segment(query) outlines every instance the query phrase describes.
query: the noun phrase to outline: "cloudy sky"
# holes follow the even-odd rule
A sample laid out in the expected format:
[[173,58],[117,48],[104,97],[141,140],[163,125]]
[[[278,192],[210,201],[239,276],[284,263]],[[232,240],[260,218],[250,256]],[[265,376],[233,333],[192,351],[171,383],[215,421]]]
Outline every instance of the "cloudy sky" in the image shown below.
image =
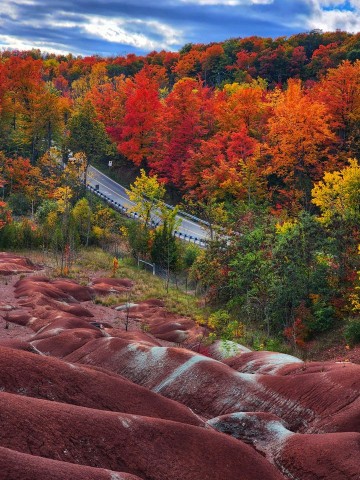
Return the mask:
[[153,50],[177,50],[187,43],[203,43],[253,35],[276,37],[317,29],[326,31],[340,29],[352,32],[360,31],[360,0],[174,0],[0,0],[0,49],[29,49],[33,48],[60,53],[114,55],[124,55],[130,53],[147,53]]

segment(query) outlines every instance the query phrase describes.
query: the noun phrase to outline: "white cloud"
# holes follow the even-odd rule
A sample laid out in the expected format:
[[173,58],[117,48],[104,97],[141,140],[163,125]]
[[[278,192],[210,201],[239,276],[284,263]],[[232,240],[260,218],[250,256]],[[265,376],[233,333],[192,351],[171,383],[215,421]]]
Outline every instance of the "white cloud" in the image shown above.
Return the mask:
[[327,11],[321,11],[311,18],[308,19],[308,24],[311,29],[317,28],[326,31],[333,31],[339,29],[353,33],[360,30],[360,15],[355,15],[351,12],[338,10],[331,10]]
[[30,40],[23,40],[14,36],[8,35],[0,35],[0,48],[4,49],[24,51],[35,49],[39,49],[43,52],[49,52],[61,55],[66,55],[70,52],[76,56],[81,55],[81,52],[71,49],[65,45],[63,49],[57,44],[51,42],[47,42]]
[[0,3],[0,16],[7,16],[13,19],[16,19],[17,17],[17,10],[16,6],[10,1],[4,0]]
[[354,10],[349,10],[344,8],[345,2],[337,0],[308,0],[312,8],[312,14],[305,20],[310,29],[318,28],[324,31],[332,31],[339,29],[351,32],[356,32],[360,30],[360,0],[352,0],[350,3]]
[[[17,22],[19,29],[26,27],[35,28],[39,31],[43,29],[52,29],[56,24],[56,29],[61,29],[64,34],[68,30],[77,31],[81,34],[90,36],[95,40],[105,41],[116,44],[124,44],[147,51],[177,47],[184,43],[182,31],[156,20],[145,20],[134,18],[111,17],[88,14],[75,14],[71,12],[59,11],[48,13],[44,13],[41,19],[37,19],[36,25],[31,17],[21,18],[17,16],[16,8],[8,2],[0,3],[0,14],[5,13],[11,16],[12,20]],[[58,53],[64,53],[58,45],[34,40],[20,39],[12,35],[1,35],[0,40],[0,47],[22,50],[32,48],[37,48]],[[22,0],[23,4],[31,4],[31,0]],[[70,48],[73,54],[75,49]]]
[[[80,27],[86,32],[96,37],[110,42],[128,45],[146,50],[163,49],[171,48],[172,46],[181,44],[183,40],[181,31],[170,26],[156,21],[149,21],[137,19],[130,20],[122,18],[117,18],[97,17],[88,15],[84,15],[86,22]],[[154,35],[161,38],[157,39],[152,38]]]

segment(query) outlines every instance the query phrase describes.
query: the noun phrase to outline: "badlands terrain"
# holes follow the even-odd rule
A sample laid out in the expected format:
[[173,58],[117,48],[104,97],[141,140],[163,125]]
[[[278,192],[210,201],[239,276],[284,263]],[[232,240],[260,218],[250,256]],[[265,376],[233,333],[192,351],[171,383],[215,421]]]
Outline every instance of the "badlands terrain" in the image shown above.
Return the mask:
[[[64,278],[52,278],[26,258],[8,253],[0,253],[0,479],[13,480],[140,480],[317,480],[360,480],[360,364],[348,362],[304,362],[292,356],[271,352],[255,352],[239,347],[236,354],[226,360],[215,344],[205,356],[191,350],[192,340],[203,334],[193,320],[169,313],[158,299],[150,300],[117,310],[94,304],[95,296],[126,292],[133,286],[129,279],[93,277],[86,286]],[[127,332],[125,326],[127,316],[131,319]]]

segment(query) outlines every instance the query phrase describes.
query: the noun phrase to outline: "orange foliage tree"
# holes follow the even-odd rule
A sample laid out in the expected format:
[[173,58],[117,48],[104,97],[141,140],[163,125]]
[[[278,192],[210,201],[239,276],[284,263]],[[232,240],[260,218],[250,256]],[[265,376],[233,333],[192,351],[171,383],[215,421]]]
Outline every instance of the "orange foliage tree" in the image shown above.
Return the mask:
[[275,100],[273,114],[269,120],[268,125],[266,152],[270,157],[270,163],[267,170],[268,175],[275,176],[276,182],[275,187],[283,194],[283,198],[287,199],[290,208],[299,208],[299,199],[305,208],[309,208],[310,202],[311,182],[319,179],[330,161],[330,147],[336,138],[331,129],[331,118],[326,106],[322,103],[313,99],[305,92],[299,80],[290,80],[286,91],[279,93]]
[[353,64],[348,61],[344,61],[339,67],[330,69],[320,83],[314,87],[314,92],[313,96],[321,99],[326,105],[332,117],[332,124],[338,136],[340,149],[344,152],[343,159],[354,156],[360,157],[360,59]]

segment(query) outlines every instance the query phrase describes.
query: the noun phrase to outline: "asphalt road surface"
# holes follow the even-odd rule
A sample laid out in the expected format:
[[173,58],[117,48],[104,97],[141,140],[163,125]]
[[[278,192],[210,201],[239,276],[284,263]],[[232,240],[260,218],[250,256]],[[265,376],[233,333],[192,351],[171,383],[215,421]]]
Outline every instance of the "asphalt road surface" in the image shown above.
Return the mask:
[[[129,199],[125,188],[92,166],[89,166],[87,176],[87,186],[99,196],[105,200],[114,207],[125,212],[135,204]],[[195,217],[189,216],[180,213],[176,218],[181,222],[177,229],[176,234],[179,238],[199,244],[204,246],[209,238],[209,233],[203,221]],[[152,221],[156,222],[156,216],[154,216]]]

